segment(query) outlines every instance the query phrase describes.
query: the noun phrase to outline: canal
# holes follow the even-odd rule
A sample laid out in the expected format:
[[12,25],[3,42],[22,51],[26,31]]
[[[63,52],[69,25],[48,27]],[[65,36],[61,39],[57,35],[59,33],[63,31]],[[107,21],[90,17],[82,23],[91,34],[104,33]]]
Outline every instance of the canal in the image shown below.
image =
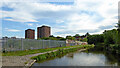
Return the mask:
[[89,52],[88,51],[82,52],[77,51],[77,52],[70,53],[61,57],[54,58],[47,60],[34,63],[32,66],[120,66],[120,64],[119,60],[120,60],[118,56],[115,56],[111,54],[107,54],[103,52],[99,52],[95,51]]

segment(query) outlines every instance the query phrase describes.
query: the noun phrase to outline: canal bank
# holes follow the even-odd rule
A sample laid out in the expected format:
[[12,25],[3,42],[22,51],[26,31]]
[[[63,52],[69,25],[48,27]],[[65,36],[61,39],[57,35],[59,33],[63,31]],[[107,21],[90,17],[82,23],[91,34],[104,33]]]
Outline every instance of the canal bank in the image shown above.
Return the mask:
[[[35,60],[31,59],[31,57],[38,56],[38,55],[46,54],[46,53],[51,53],[52,52],[58,51],[59,49],[69,49],[69,48],[89,48],[89,47],[94,47],[94,45],[76,45],[77,46],[59,47],[59,48],[53,48],[53,49],[49,49],[47,50],[47,49],[44,49],[44,53],[43,50],[41,51],[41,50],[37,50],[37,51],[24,51],[25,53],[22,53],[23,51],[22,52],[11,52],[11,53],[5,53],[3,57],[3,60],[2,60],[3,66],[25,66],[28,67],[31,66],[35,62]],[[24,55],[27,54],[26,52],[28,52],[28,55]],[[31,52],[36,54],[31,54]],[[50,50],[51,50],[51,51]],[[36,52],[36,53],[35,52]],[[29,54],[30,53],[30,54]],[[16,56],[17,55],[17,56]],[[22,56],[21,56],[22,55]]]
[[116,56],[111,54],[107,54],[101,51],[91,51],[93,52],[89,51],[85,50],[87,51],[81,51],[83,52],[79,51],[78,51],[70,53],[69,53],[61,57],[54,58],[52,59],[46,60],[42,62],[41,61],[37,62],[34,63],[31,68],[34,68],[34,66],[41,66],[39,67],[46,66],[104,66],[102,67],[106,66],[104,67],[112,66],[110,67],[120,66],[120,61],[118,59],[120,58],[116,58]]
[[[95,47],[93,46],[88,46],[86,47],[87,46],[80,48],[82,47],[73,47],[60,49],[53,51],[48,52],[43,54],[41,54],[37,56],[31,57],[31,59],[35,60],[31,63],[34,63],[29,65],[30,66],[32,66],[35,62],[44,61],[52,58],[61,57],[67,54],[72,52],[79,51],[79,52],[84,51],[90,48]],[[28,65],[28,64],[27,63],[27,65]]]
[[84,48],[78,47],[70,47],[72,48],[67,48],[61,49],[54,51],[49,52],[36,56],[30,58],[38,61],[40,61],[45,60],[51,58],[59,56],[66,55],[68,53],[72,52],[83,49],[88,49],[86,48],[82,47]]

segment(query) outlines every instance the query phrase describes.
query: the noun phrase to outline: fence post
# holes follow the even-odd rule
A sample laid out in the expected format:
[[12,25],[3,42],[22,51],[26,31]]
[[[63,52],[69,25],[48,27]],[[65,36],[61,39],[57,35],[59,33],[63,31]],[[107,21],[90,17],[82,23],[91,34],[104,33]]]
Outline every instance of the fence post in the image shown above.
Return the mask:
[[48,47],[51,48],[51,43],[50,45],[51,40],[49,40],[49,44]]
[[21,37],[21,48],[23,51],[23,39]]
[[42,46],[43,50],[44,48],[44,40],[42,40],[43,45],[42,43],[43,48]]
[[8,47],[7,43],[8,39],[6,37],[5,41],[6,39],[5,43],[6,41],[6,49],[5,47],[4,45],[5,51],[7,50],[7,45]]

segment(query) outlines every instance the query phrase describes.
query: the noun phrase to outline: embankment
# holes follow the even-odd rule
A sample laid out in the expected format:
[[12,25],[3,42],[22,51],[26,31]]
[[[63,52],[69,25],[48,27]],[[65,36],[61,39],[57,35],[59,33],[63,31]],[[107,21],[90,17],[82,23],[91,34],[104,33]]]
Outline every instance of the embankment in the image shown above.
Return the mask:
[[73,52],[84,49],[84,50],[87,49],[94,47],[92,46],[85,46],[81,47],[74,47],[68,48],[60,49],[56,51],[54,51],[43,54],[36,56],[30,58],[33,59],[37,61],[41,61],[44,60],[55,57],[66,55],[68,53]]

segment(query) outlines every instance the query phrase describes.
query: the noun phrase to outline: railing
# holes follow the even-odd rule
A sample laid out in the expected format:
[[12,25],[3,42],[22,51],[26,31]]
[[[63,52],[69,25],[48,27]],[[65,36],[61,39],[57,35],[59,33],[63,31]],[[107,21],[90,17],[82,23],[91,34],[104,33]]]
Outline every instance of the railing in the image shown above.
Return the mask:
[[66,41],[62,41],[52,40],[43,40],[29,39],[13,39],[9,38],[11,39],[3,39],[2,42],[2,50],[5,51],[18,51],[23,50],[36,49],[41,49],[48,48],[58,47],[62,46],[60,47],[66,46]]

